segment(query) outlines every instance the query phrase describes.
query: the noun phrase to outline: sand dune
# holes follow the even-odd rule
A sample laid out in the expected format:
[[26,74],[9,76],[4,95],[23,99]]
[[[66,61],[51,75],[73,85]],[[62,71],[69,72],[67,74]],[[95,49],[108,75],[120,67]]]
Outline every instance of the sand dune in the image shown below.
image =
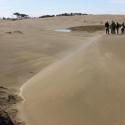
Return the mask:
[[112,15],[91,15],[87,16],[59,17],[40,19],[30,19],[18,21],[1,21],[0,24],[0,73],[0,86],[12,87],[18,89],[21,87],[21,91],[20,95],[23,96],[24,100],[23,104],[19,105],[19,114],[26,123],[30,125],[101,125],[125,125],[125,91],[125,76],[124,78],[125,70],[125,62],[124,50],[125,42],[124,44],[125,37],[124,35],[110,36],[105,36],[102,32],[92,33],[75,31],[67,33],[61,32],[55,32],[55,30],[72,27],[87,26],[93,25],[93,26],[102,24],[106,21],[116,20],[122,23],[125,19],[125,16]]
[[96,36],[92,40],[88,41],[89,44],[84,45],[68,57],[64,58],[62,61],[58,62],[41,72],[35,76],[30,80],[22,87],[22,91],[23,95],[26,100],[24,103],[24,110],[27,120],[28,124],[32,125],[36,124],[37,125],[45,124],[43,125],[106,125],[124,125],[125,119],[124,120],[125,113],[124,108],[125,110],[125,91],[124,93],[125,86],[124,84],[125,80],[124,73],[125,75],[124,52],[124,47],[125,43],[124,42],[125,36],[113,36],[109,37],[103,36]]
[[94,36],[91,34],[81,32],[69,33],[64,33],[54,32],[54,30],[63,28],[67,28],[79,26],[90,25],[99,25],[103,23],[107,20],[112,21],[110,20],[115,20],[121,22],[125,21],[125,16],[111,15],[90,15],[89,16],[85,16],[63,17],[59,17],[40,19],[30,19],[18,21],[1,21],[0,24],[0,84],[7,87],[14,87],[18,88],[29,79],[39,72],[41,70],[60,59],[61,58],[66,55],[71,51],[75,49],[81,45],[85,40],[88,37]]

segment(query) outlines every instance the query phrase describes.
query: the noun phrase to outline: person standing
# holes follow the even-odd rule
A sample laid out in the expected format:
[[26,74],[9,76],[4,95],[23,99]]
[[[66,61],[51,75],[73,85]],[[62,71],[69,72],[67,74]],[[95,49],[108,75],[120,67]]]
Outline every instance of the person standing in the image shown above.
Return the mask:
[[105,24],[106,32],[106,34],[110,34],[109,31],[110,26],[108,20]]
[[125,31],[125,26],[124,21],[122,25],[121,31],[122,35]]
[[111,32],[112,34],[116,34],[116,23],[113,21],[112,20],[111,27]]
[[116,25],[116,29],[118,35],[119,33],[119,31],[120,25],[117,21]]

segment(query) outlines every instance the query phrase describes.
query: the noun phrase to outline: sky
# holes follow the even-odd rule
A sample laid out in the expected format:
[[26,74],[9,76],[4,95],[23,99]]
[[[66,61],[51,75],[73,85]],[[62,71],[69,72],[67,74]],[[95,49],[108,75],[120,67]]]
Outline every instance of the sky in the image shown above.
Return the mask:
[[125,14],[125,0],[0,0],[0,17],[13,17],[13,13],[16,12],[23,13],[27,14],[31,16],[39,16],[49,14],[57,14],[67,12],[79,12],[93,14]]

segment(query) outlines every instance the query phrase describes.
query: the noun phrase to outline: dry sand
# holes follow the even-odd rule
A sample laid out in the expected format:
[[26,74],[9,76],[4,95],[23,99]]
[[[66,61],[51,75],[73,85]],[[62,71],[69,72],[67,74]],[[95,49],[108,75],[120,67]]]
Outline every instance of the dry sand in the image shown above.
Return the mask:
[[124,49],[125,44],[124,42],[125,36],[110,36],[112,37],[101,36],[95,37],[70,56],[53,65],[41,72],[35,76],[30,80],[22,87],[23,95],[25,99],[24,106],[24,111],[27,119],[28,124],[32,125],[36,124],[37,125],[45,124],[44,125],[125,125],[125,84],[125,65],[124,60],[125,62]]
[[[56,27],[51,30],[44,29],[44,23],[42,23],[42,20],[21,20],[23,21],[5,22],[1,22],[0,27],[0,57],[0,85],[2,85],[8,87],[19,87],[30,78],[40,71],[45,67],[59,59],[72,50],[76,48],[81,44],[83,43],[83,39],[89,35],[83,36],[80,32],[77,37],[77,35],[73,33],[60,33],[52,31],[57,29]],[[53,23],[51,23],[51,24],[53,28]],[[78,41],[77,39],[80,37]]]
[[40,19],[33,19],[17,21],[1,21],[0,24],[0,85],[2,85],[8,87],[18,87],[18,88],[29,79],[44,68],[45,67],[55,62],[66,55],[70,52],[73,51],[83,43],[87,37],[89,37],[94,36],[91,34],[79,32],[71,33],[62,33],[54,32],[54,30],[64,28],[68,28],[77,26],[101,24],[107,20],[111,21],[112,20],[118,20],[121,22],[125,20],[125,16],[108,16],[110,15],[100,16],[91,15],[89,16],[85,16],[63,17],[59,17]]
[[106,36],[101,32],[91,34],[86,32],[74,32],[68,33],[56,32],[53,30],[85,25],[99,25],[103,23],[107,20],[118,20],[121,22],[125,20],[125,16],[111,16],[107,15],[103,16],[98,16],[90,15],[92,16],[74,17],[59,17],[43,19],[24,20],[12,22],[1,22],[0,34],[1,38],[0,45],[0,82],[1,86],[20,88],[21,86],[21,91],[20,95],[25,99],[20,108],[19,106],[20,111],[19,115],[26,121],[26,124],[33,125],[104,125],[125,125],[125,96],[124,88],[125,79],[124,75],[125,73],[124,62],[125,60],[124,55],[125,35],[113,36]]

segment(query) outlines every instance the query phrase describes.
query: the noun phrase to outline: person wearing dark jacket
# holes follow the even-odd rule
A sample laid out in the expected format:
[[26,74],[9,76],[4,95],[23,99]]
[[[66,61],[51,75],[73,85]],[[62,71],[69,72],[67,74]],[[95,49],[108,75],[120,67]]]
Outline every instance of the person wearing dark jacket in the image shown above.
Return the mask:
[[125,31],[125,26],[124,21],[122,25],[121,31],[122,35]]
[[110,26],[108,20],[105,24],[106,32],[106,34],[111,34],[109,32]]
[[111,32],[112,34],[116,34],[116,24],[113,20],[110,27],[111,28]]
[[116,29],[118,35],[119,33],[119,31],[120,25],[117,21],[116,25]]

